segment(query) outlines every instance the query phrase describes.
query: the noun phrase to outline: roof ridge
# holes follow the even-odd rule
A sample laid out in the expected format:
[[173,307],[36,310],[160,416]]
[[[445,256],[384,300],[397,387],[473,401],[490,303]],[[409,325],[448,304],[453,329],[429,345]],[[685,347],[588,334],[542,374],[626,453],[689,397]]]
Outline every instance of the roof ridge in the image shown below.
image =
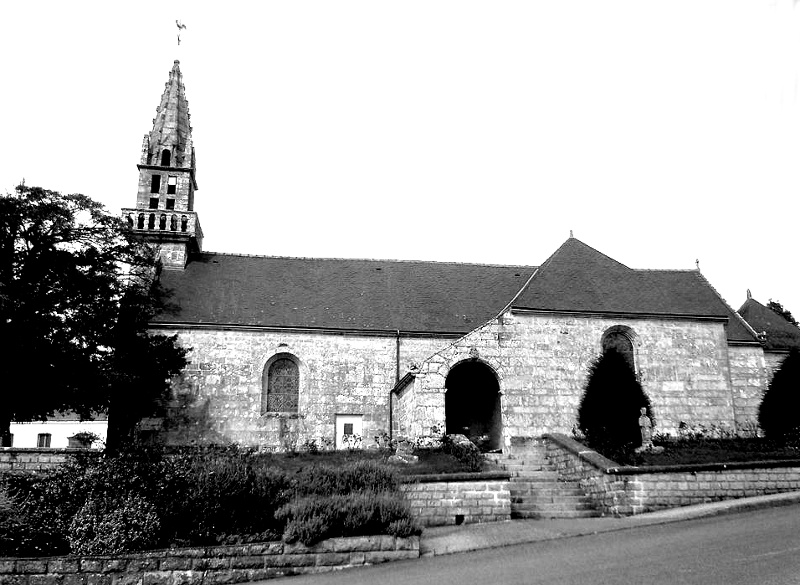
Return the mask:
[[534,269],[539,268],[535,265],[468,262],[429,260],[400,259],[378,258],[358,258],[336,257],[304,256],[282,256],[239,253],[217,252],[204,250],[197,255],[210,255],[234,257],[261,258],[299,260],[331,260],[373,262],[414,263],[438,264],[442,265],[479,266]]

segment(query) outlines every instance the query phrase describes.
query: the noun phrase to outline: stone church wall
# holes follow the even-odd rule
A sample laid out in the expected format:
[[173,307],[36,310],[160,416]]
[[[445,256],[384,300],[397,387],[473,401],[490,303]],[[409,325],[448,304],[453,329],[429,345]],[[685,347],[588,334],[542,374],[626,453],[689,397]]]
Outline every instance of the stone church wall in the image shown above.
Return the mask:
[[735,423],[738,430],[757,430],[758,410],[772,372],[768,365],[768,360],[765,361],[765,354],[760,346],[731,346],[729,350],[729,355],[732,391],[735,408]]
[[[364,441],[371,444],[374,436],[389,430],[389,394],[397,380],[397,338],[393,336],[337,334],[234,329],[214,330],[197,328],[177,331],[181,345],[190,348],[189,361],[180,381],[175,384],[176,406],[168,420],[168,440],[172,443],[215,441],[230,441],[269,448],[299,446],[312,438],[319,445],[334,440],[335,415],[339,414],[362,415]],[[289,354],[299,363],[300,385],[298,415],[261,413],[262,378],[266,361],[279,354]],[[400,371],[402,376],[413,363],[422,361],[448,340],[440,338],[400,337]],[[154,332],[171,335],[177,330],[161,329]]]
[[[526,313],[507,314],[472,332],[424,362],[412,389],[401,398],[407,405],[414,404],[414,414],[407,417],[411,424],[404,432],[414,435],[422,433],[433,424],[443,422],[445,417],[445,381],[450,368],[464,360],[479,360],[491,367],[499,380],[505,444],[514,436],[538,436],[547,432],[571,433],[576,421],[577,411],[591,361],[600,354],[603,334],[613,326],[627,328],[633,340],[636,368],[642,384],[652,403],[659,431],[675,433],[680,422],[733,427],[735,419],[725,330],[722,322],[648,318],[630,319]],[[746,374],[748,360],[756,359],[743,353],[737,363],[736,376]],[[746,383],[741,386],[744,393],[754,391]]]

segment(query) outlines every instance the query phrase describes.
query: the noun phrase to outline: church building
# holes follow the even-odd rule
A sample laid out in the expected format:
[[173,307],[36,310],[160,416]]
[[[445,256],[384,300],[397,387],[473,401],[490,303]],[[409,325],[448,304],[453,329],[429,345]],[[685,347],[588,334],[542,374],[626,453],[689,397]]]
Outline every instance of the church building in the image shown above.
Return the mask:
[[768,379],[763,344],[752,327],[723,300],[699,270],[633,270],[571,236],[552,254],[532,259],[537,265],[518,266],[412,261],[283,257],[222,254],[202,250],[203,234],[195,207],[196,167],[188,107],[178,61],[174,62],[151,129],[143,141],[136,206],[122,211],[131,228],[159,247],[162,264],[159,280],[170,293],[170,309],[154,318],[152,331],[173,336],[190,349],[188,367],[174,384],[175,398],[162,430],[169,442],[234,442],[271,449],[318,445],[372,444],[377,436],[418,437],[431,434],[433,428],[462,433],[488,449],[506,449],[515,437],[535,437],[547,432],[572,432],[590,363],[610,346],[624,353],[652,403],[658,432],[675,432],[681,423],[740,428],[753,424]]

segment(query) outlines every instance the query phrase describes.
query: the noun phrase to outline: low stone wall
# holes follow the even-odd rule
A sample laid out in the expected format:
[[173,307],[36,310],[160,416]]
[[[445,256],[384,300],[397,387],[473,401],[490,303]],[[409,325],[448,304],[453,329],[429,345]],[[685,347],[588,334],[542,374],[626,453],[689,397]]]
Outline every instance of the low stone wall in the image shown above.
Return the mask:
[[656,510],[737,498],[800,490],[800,461],[767,461],[748,463],[708,464],[656,467],[621,467],[567,436],[546,434],[548,458],[555,464],[561,478],[578,482],[598,509],[605,515],[623,516],[639,514]]
[[70,456],[82,453],[101,454],[98,450],[71,448],[0,448],[0,471],[43,471],[53,469],[66,462]]
[[412,514],[422,526],[436,526],[469,523],[491,522],[509,520],[511,511],[511,501],[509,487],[510,475],[504,471],[490,473],[468,473],[409,477],[401,487],[411,508]]
[[246,582],[288,575],[322,572],[342,568],[419,557],[419,537],[401,538],[386,536],[368,536],[329,539],[311,547],[277,542],[244,545],[174,549],[111,557],[99,556],[92,557],[0,558],[0,583],[19,585],[150,585],[184,585]]

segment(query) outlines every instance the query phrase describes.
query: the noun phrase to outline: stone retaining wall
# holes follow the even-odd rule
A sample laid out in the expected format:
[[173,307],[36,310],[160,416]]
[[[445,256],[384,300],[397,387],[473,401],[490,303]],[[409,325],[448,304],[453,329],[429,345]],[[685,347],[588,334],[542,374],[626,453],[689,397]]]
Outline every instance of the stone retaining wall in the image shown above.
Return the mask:
[[323,572],[341,568],[419,557],[419,537],[401,538],[386,536],[367,536],[330,539],[309,547],[299,544],[285,544],[281,542],[215,547],[174,549],[118,556],[26,558],[0,558],[0,583],[19,585],[113,585],[184,585],[245,582],[295,574]]
[[422,526],[436,526],[457,524],[502,521],[510,519],[511,505],[509,486],[509,474],[502,473],[469,473],[432,476],[417,476],[408,479],[415,483],[405,483],[401,487],[410,505],[413,516]]
[[66,462],[70,456],[82,453],[95,454],[102,453],[97,450],[70,448],[0,448],[0,471],[41,471],[53,469]]
[[800,461],[767,461],[747,463],[707,464],[660,467],[622,467],[564,435],[546,435],[548,458],[554,463],[562,479],[578,481],[597,509],[606,515],[627,516],[663,509],[722,500],[800,490]]

